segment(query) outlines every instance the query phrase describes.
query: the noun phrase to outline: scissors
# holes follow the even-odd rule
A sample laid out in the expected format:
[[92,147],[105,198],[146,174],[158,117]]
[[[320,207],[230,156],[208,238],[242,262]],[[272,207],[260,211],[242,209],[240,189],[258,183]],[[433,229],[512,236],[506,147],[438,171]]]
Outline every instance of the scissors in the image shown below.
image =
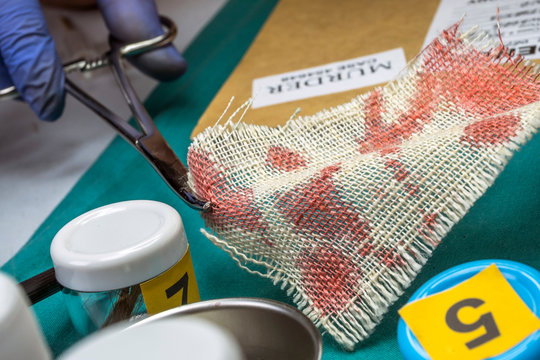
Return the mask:
[[[90,60],[84,59],[78,59],[63,65],[64,71],[68,74],[76,71],[87,72],[107,66],[111,67],[117,83],[139,128],[133,126],[78,87],[67,77],[65,83],[66,92],[90,109],[112,126],[125,140],[144,156],[157,172],[180,198],[184,200],[190,207],[200,211],[209,211],[210,203],[202,200],[194,194],[188,184],[188,170],[170,147],[155,125],[152,119],[143,106],[125,73],[121,58],[128,57],[157,49],[171,43],[176,36],[177,30],[175,23],[164,16],[160,16],[160,21],[165,30],[164,34],[147,40],[127,44],[123,43],[111,36],[109,39],[110,49],[99,58]],[[36,303],[62,289],[61,285],[56,281],[54,267],[20,283],[26,292],[32,304]],[[19,96],[15,86],[0,90],[0,100],[11,99]]]
[[[125,73],[122,58],[128,57],[157,49],[170,44],[174,39],[177,33],[175,22],[161,15],[159,20],[165,29],[165,34],[146,40],[127,44],[123,43],[111,36],[109,37],[110,50],[97,59],[78,59],[63,65],[64,71],[68,74],[76,71],[87,72],[107,66],[111,67],[117,83],[130,109],[139,129],[132,126],[126,121],[74,84],[70,79],[66,78],[65,86],[66,92],[90,109],[112,126],[124,139],[146,158],[146,159],[177,195],[191,207],[200,211],[208,211],[211,204],[202,200],[194,194],[187,183],[188,175],[188,169],[175,154],[159,131],[137,95]],[[0,90],[0,100],[15,98],[19,95],[15,87],[11,86]]]

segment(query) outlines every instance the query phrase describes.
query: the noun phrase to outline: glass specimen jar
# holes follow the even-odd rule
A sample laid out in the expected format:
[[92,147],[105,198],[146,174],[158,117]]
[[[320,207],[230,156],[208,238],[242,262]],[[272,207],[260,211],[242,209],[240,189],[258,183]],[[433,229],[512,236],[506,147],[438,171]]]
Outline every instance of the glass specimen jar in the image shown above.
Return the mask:
[[51,254],[58,282],[64,287],[63,295],[74,326],[79,333],[85,335],[95,330],[123,320],[133,320],[184,304],[200,300],[188,243],[181,218],[177,211],[169,205],[160,202],[145,200],[135,200],[111,204],[90,211],[70,221],[55,236],[51,245]]

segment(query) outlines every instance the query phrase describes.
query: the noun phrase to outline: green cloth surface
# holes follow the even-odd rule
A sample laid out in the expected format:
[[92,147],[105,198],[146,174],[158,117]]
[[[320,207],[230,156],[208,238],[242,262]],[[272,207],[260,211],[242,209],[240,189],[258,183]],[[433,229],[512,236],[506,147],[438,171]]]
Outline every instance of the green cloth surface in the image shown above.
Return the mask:
[[[22,281],[52,266],[49,251],[51,240],[59,229],[76,216],[97,207],[116,202],[135,199],[150,199],[164,202],[176,208],[182,216],[190,246],[202,300],[227,297],[263,297],[291,303],[284,292],[267,280],[248,273],[239,268],[227,254],[210,243],[199,231],[203,224],[198,213],[185,205],[167,186],[142,157],[120,138],[116,138],[41,226],[18,254],[1,269]],[[371,337],[352,353],[342,351],[329,336],[324,336],[324,359],[401,359],[396,339],[398,316],[397,311],[418,287],[435,275],[451,267],[465,262],[482,259],[510,259],[540,269],[540,160],[540,137],[536,136],[516,154],[496,182],[446,237],[408,290],[394,305]],[[187,74],[178,81],[160,85],[147,100],[146,106],[161,131],[179,157],[185,162],[191,131],[221,85],[225,81],[245,52],[276,3],[272,0],[256,1],[231,0],[205,29],[184,54],[190,65]],[[33,306],[54,355],[59,354],[80,338],[71,324],[61,294],[57,294]]]

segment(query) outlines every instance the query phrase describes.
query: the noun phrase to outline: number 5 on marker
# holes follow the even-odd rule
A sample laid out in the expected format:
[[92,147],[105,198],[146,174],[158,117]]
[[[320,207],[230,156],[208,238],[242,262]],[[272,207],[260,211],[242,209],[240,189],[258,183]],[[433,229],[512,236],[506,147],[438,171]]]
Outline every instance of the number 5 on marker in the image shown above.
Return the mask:
[[540,320],[534,315],[509,284],[494,264],[471,278],[450,289],[407,304],[398,312],[429,355],[434,360],[458,359],[463,360],[479,360],[499,355],[516,345],[540,327]]
[[463,323],[461,319],[459,318],[458,313],[461,309],[468,307],[477,308],[486,303],[478,298],[468,298],[458,302],[450,307],[446,313],[446,324],[452,331],[463,333],[470,333],[482,327],[485,329],[485,333],[478,337],[470,341],[465,343],[468,349],[473,349],[486,343],[500,336],[500,332],[490,311],[479,316],[478,320],[472,323]]

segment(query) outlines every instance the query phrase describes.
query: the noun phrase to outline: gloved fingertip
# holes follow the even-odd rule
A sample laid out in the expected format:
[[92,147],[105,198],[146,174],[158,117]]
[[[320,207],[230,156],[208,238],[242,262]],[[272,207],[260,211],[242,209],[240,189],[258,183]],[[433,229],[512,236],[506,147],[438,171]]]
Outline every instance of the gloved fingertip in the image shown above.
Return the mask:
[[186,72],[188,65],[186,61],[173,46],[168,46],[162,49],[158,49],[151,52],[138,55],[129,58],[129,61],[140,70],[147,75],[152,77],[160,81],[172,81],[180,77]]
[[[107,26],[115,38],[125,43],[130,43],[148,39],[163,34],[163,29],[159,19],[157,8],[153,0],[97,0]],[[129,58],[130,62],[146,74],[160,81],[169,81],[174,80],[181,76],[187,69],[187,63],[174,46],[171,45],[164,48],[155,50],[151,52],[138,55]]]
[[35,66],[35,74],[33,82],[28,81],[21,89],[24,98],[39,118],[46,121],[53,121],[57,119],[62,115],[65,104],[65,74],[60,60],[55,51],[47,57],[43,51],[41,59]]
[[21,1],[23,0],[0,2],[0,30],[0,45],[2,60],[4,68],[0,74],[4,83],[8,81],[14,84],[22,99],[27,102],[39,118],[50,121],[57,119],[62,113],[64,106],[64,86],[65,76],[62,63],[56,51],[54,41],[49,33],[38,1],[33,0]]
[[62,115],[65,105],[65,92],[62,90],[52,94],[48,94],[48,96],[40,100],[39,104],[31,104],[31,106],[41,120],[47,121],[51,122],[56,120]]

